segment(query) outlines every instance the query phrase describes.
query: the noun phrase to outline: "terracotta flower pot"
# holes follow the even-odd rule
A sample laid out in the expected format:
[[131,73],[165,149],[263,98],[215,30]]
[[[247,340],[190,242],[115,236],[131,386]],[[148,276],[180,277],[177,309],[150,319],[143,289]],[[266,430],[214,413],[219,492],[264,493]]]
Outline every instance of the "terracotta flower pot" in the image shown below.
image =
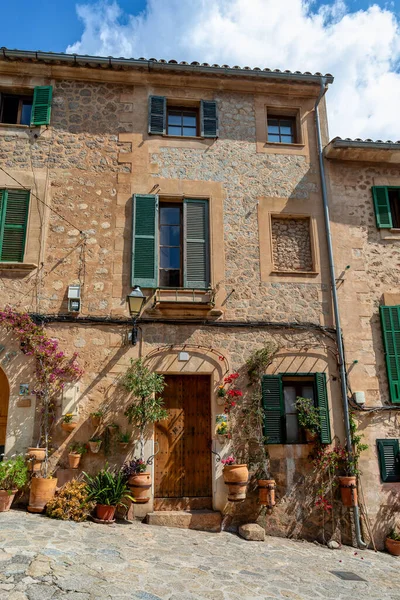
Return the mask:
[[151,488],[151,475],[148,471],[143,473],[138,473],[131,476],[128,481],[128,484],[135,502],[138,503],[147,503],[150,499],[149,495],[149,491]]
[[102,443],[101,439],[100,441],[89,441],[88,444],[89,444],[90,450],[93,453],[98,453],[100,450]]
[[31,485],[29,503],[27,510],[34,513],[42,513],[44,510],[46,505],[53,497],[55,493],[57,485],[57,478],[48,479],[44,478],[34,477],[31,481]]
[[128,442],[119,442],[119,446],[121,451],[123,451],[127,449],[129,444]]
[[67,422],[62,422],[61,427],[62,425],[62,429],[68,432],[71,432],[77,427],[77,423],[75,422],[71,422],[65,423]]
[[357,481],[355,476],[343,476],[338,478],[341,495],[341,499],[344,506],[350,507],[353,506],[357,506],[358,502],[357,493]]
[[116,506],[111,506],[107,505],[97,504],[96,507],[96,515],[98,519],[105,521],[112,521],[114,518],[115,513],[116,509]]
[[249,474],[247,464],[224,465],[223,474],[224,481],[228,486],[228,501],[233,502],[240,502],[244,500],[245,501]]
[[276,504],[275,497],[276,482],[272,479],[268,480],[258,480],[259,494],[259,502],[260,504],[269,508],[273,508]]
[[18,490],[14,489],[16,490],[0,490],[0,512],[3,512],[11,510],[10,509],[15,496]]
[[81,454],[77,453],[69,453],[68,456],[69,464],[69,468],[72,469],[76,469],[80,466],[79,465],[81,458]]
[[102,421],[102,417],[96,416],[91,416],[91,423],[94,428],[96,428],[100,426]]
[[310,431],[309,430],[305,430],[306,437],[306,441],[309,443],[313,443],[317,440],[318,436],[318,434]]
[[395,556],[400,556],[400,541],[391,539],[392,538],[386,538],[385,543],[386,548],[390,554],[394,555]]
[[44,448],[36,448],[31,447],[33,448],[28,448],[27,453],[30,457],[33,457],[36,461],[43,462],[45,459],[46,453],[46,449]]

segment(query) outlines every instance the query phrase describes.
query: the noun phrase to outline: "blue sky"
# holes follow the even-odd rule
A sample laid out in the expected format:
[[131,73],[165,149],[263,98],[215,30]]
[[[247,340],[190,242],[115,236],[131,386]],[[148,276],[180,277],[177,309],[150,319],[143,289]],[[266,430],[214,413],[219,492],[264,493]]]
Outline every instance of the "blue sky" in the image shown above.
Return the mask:
[[[32,0],[19,0],[18,3],[8,0],[0,0],[0,22],[7,23],[7,28],[1,31],[0,45],[10,48],[51,51],[65,51],[68,45],[72,44],[81,37],[84,29],[83,23],[77,16],[76,7],[78,3],[70,0],[40,0],[36,3]],[[374,4],[387,8],[400,15],[400,0],[387,1],[379,0],[372,2],[368,0],[347,0],[346,4],[349,12],[365,9]],[[146,0],[118,0],[119,5],[125,14],[136,15],[146,8]],[[323,2],[317,0],[312,4],[315,11],[322,4],[331,4],[330,0]],[[80,4],[95,5],[98,0],[81,0]],[[192,0],[181,0],[187,3]],[[121,20],[122,25],[124,21],[124,15]]]

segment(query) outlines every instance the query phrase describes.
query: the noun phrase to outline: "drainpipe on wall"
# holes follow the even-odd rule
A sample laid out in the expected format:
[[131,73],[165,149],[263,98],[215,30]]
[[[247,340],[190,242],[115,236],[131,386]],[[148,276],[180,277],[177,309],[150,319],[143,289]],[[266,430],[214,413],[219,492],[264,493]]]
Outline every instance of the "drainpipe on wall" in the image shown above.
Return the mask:
[[[348,451],[351,458],[352,452],[352,443],[347,392],[347,375],[345,367],[344,351],[336,284],[336,280],[329,212],[326,181],[320,123],[318,107],[320,102],[327,90],[327,81],[325,77],[321,77],[320,81],[321,89],[315,104],[315,118],[317,138],[317,147],[320,170],[321,185],[327,245],[332,295],[338,352],[339,358],[339,367],[341,383],[341,390],[344,418],[346,441]],[[367,544],[363,540],[361,536],[360,515],[358,506],[354,506],[353,510],[356,539],[359,548],[366,548]]]

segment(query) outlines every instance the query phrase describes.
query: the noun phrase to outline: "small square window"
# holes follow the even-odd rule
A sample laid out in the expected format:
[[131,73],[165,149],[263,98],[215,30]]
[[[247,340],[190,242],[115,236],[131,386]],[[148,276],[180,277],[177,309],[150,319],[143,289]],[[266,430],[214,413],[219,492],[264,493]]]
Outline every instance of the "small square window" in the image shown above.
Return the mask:
[[30,125],[33,99],[33,96],[27,96],[8,94],[0,95],[0,122],[6,124],[11,124]]
[[196,137],[198,134],[198,112],[196,109],[192,109],[175,107],[171,107],[167,109],[167,134],[170,135],[186,137]]
[[267,121],[267,138],[268,142],[274,142],[288,144],[292,144],[297,142],[296,129],[296,117],[280,116],[274,116],[268,116]]

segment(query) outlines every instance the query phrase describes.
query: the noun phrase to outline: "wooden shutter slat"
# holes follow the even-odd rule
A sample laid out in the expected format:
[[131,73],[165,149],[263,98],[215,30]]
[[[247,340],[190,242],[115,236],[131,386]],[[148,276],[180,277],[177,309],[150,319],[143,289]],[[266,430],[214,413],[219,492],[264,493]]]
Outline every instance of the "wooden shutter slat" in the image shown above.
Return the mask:
[[202,100],[200,108],[201,122],[201,136],[208,138],[214,138],[218,137],[218,114],[217,103],[214,101],[208,101]]
[[152,195],[134,195],[133,200],[132,252],[132,286],[137,285],[150,288],[156,288],[158,279],[158,196]]
[[28,190],[3,190],[1,203],[0,240],[1,253],[0,260],[3,262],[23,262],[25,247],[30,194]]
[[209,234],[208,211],[208,201],[204,200],[186,199],[184,201],[184,287],[189,288],[195,288],[206,289],[210,286],[209,267]]
[[155,134],[164,135],[166,132],[166,98],[159,96],[149,96],[149,109],[148,126],[148,130],[149,134]]
[[315,380],[317,395],[317,405],[319,410],[320,426],[320,441],[324,444],[330,444],[332,440],[331,433],[329,411],[329,406],[326,383],[326,377],[325,373],[315,373]]
[[34,92],[31,116],[31,125],[33,126],[46,125],[50,124],[51,111],[52,91],[52,86],[38,86],[34,88]]
[[399,439],[377,439],[378,455],[382,482],[389,482],[400,481],[400,467],[399,444]]
[[389,198],[388,192],[388,188],[384,186],[373,186],[372,190],[376,219],[376,223],[378,228],[393,228],[392,219]]
[[390,397],[392,403],[400,403],[400,306],[380,306],[380,312],[384,345]]
[[264,411],[264,424],[263,431],[267,444],[283,444],[285,439],[284,428],[284,417],[285,413],[283,395],[282,377],[279,375],[264,375],[261,382],[262,396],[262,404]]

